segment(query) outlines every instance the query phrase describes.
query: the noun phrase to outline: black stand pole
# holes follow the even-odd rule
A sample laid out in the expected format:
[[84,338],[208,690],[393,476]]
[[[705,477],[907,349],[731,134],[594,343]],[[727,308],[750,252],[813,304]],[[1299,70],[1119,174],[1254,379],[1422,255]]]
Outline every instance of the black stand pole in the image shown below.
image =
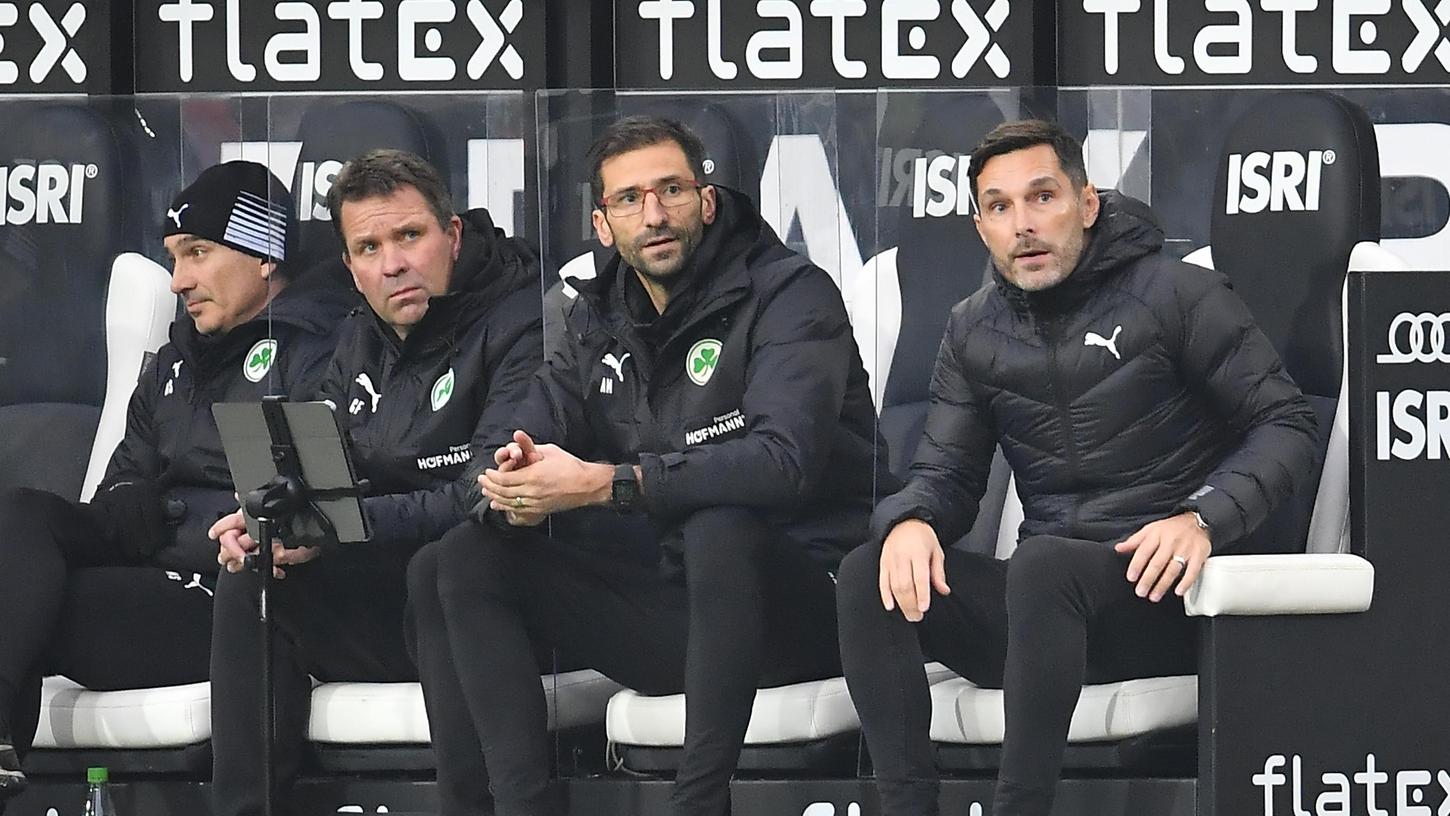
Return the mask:
[[278,474],[266,484],[247,493],[242,501],[247,513],[258,521],[260,539],[251,566],[259,571],[258,608],[262,629],[261,698],[262,759],[265,816],[273,816],[276,790],[273,775],[273,758],[275,735],[275,694],[273,682],[273,630],[269,596],[272,585],[274,561],[271,543],[294,515],[310,506],[310,495],[325,491],[310,491],[305,483],[293,438],[282,407],[285,397],[265,397],[262,402],[263,415],[271,437],[272,456]]

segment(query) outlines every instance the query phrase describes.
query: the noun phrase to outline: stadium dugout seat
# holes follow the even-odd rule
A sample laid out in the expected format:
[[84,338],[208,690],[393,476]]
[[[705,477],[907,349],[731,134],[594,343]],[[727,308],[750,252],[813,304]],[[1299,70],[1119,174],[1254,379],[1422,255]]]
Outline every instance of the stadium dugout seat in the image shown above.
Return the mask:
[[137,195],[128,172],[135,154],[130,131],[97,108],[79,104],[17,103],[7,106],[7,124],[0,132],[0,178],[5,188],[0,202],[0,338],[0,488],[35,487],[66,496],[81,495],[86,472],[86,449],[91,445],[106,387],[104,310],[107,297],[107,276],[118,254],[145,241],[143,225],[135,221]]
[[[853,773],[856,766],[859,722],[842,677],[763,689],[757,693],[738,768],[752,772],[803,771]],[[670,772],[677,768],[685,730],[685,695],[647,696],[626,688],[610,699],[605,728],[613,760],[627,770],[649,773]],[[738,115],[723,104],[710,103],[682,120],[706,143],[707,181],[736,189],[758,200],[760,166],[750,146],[752,142]],[[593,277],[591,255],[586,253],[562,270],[560,276]],[[835,637],[835,632],[822,632],[822,637]]]
[[[321,101],[304,113],[297,135],[302,144],[292,190],[300,209],[313,208],[300,223],[301,254],[308,267],[341,251],[324,202],[331,180],[318,181],[324,170],[334,175],[340,164],[370,149],[385,147],[407,150],[419,154],[435,166],[446,181],[451,177],[442,138],[433,122],[423,112],[390,100]],[[314,689],[308,734],[315,748],[314,759],[318,769],[330,772],[428,771],[434,766],[421,688],[418,683],[319,683]],[[548,700],[551,730],[564,731],[602,723],[606,699],[620,687],[591,672],[569,672],[541,677]],[[313,189],[305,190],[304,168],[310,162],[314,170]],[[461,208],[466,198],[457,194],[454,204]],[[351,280],[337,282],[351,288]]]
[[[26,769],[35,774],[78,773],[94,763],[129,772],[202,771],[208,761],[210,692],[208,683],[162,688],[104,692],[87,690],[63,677],[49,677],[44,681],[40,717],[32,754],[26,760]],[[166,342],[168,328],[176,314],[176,297],[169,291],[170,275],[153,261],[136,253],[123,253],[113,262],[105,302],[106,392],[88,461],[81,498],[87,500],[103,476],[112,453],[125,431],[127,408],[144,360]]]
[[[1292,498],[1245,541],[1244,554],[1212,556],[1186,600],[1187,614],[1206,618],[1199,676],[1145,678],[1084,687],[1070,727],[1065,769],[1181,770],[1197,748],[1201,791],[1214,767],[1218,708],[1246,683],[1266,682],[1265,676],[1241,677],[1218,671],[1214,660],[1229,638],[1246,636],[1243,629],[1220,633],[1218,617],[1349,614],[1369,609],[1375,575],[1371,563],[1349,551],[1348,383],[1343,292],[1347,270],[1401,268],[1395,259],[1377,245],[1380,221],[1378,156],[1372,126],[1364,112],[1338,97],[1322,92],[1292,92],[1271,96],[1247,111],[1228,133],[1218,170],[1210,235],[1214,250],[1206,248],[1188,257],[1203,266],[1209,254],[1248,305],[1319,417],[1323,468],[1308,483],[1315,486]],[[956,770],[995,767],[1003,731],[1002,691],[980,688],[958,677],[933,687],[932,737],[939,745],[939,764]],[[1244,167],[1256,151],[1271,156],[1293,153],[1322,161],[1322,167],[1282,176],[1286,185],[1307,184],[1284,194],[1265,182],[1259,203],[1243,203],[1239,189],[1230,186],[1231,166]],[[998,557],[1010,556],[1023,511],[1013,484],[1002,514]]]

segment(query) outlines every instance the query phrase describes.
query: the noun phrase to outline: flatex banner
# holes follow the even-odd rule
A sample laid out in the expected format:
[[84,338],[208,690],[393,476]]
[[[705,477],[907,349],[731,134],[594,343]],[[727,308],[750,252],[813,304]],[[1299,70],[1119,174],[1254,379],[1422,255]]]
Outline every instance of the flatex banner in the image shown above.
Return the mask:
[[1443,84],[1450,80],[1450,4],[1434,0],[1171,0],[1062,0],[1059,10],[1059,84],[1066,86],[1151,84],[1155,85],[1256,84]]
[[0,2],[0,94],[33,93],[56,94],[110,92],[110,6],[99,0],[30,0],[26,2]]
[[362,91],[530,89],[544,84],[544,3],[533,0],[179,0],[135,0],[136,92]]
[[616,0],[616,85],[621,88],[688,88],[692,89],[916,86],[941,84],[962,87],[1030,84],[1033,67],[1033,12],[1029,0],[709,0]]

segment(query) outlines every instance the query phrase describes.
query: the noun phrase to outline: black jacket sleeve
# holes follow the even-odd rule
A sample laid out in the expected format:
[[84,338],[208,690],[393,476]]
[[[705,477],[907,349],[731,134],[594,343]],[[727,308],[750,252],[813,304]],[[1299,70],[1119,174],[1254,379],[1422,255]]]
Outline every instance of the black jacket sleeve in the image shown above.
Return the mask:
[[[103,478],[96,490],[101,493],[119,481],[140,479],[155,480],[161,475],[161,457],[155,421],[156,402],[161,386],[161,359],[171,349],[167,346],[149,360],[143,368],[128,403],[124,435],[110,458]],[[168,361],[175,354],[167,356]]]
[[283,386],[290,401],[307,401],[321,398],[323,382],[331,369],[330,363],[337,345],[338,333],[335,329],[324,336],[298,330],[285,355],[285,368]]
[[813,267],[793,278],[763,302],[752,337],[742,405],[747,431],[743,437],[659,455],[641,454],[642,498],[650,512],[664,518],[677,518],[704,507],[724,504],[760,508],[787,508],[814,494],[821,482],[842,413],[849,369],[856,355],[855,342],[838,288],[824,272]]
[[871,519],[871,538],[878,543],[901,521],[914,518],[929,522],[943,546],[949,546],[972,528],[985,490],[997,437],[986,408],[978,404],[958,356],[966,341],[960,319],[954,314],[940,347],[930,386],[928,416],[904,489],[880,502]]
[[486,339],[487,393],[470,441],[472,467],[465,468],[462,477],[425,490],[367,497],[363,504],[376,541],[385,542],[387,546],[414,549],[438,538],[461,521],[482,496],[475,480],[485,461],[491,463],[501,435],[506,438],[512,431],[512,414],[525,392],[542,359],[542,323],[536,306],[530,311],[524,305],[526,299],[538,300],[537,292],[525,291],[504,300],[494,309]]
[[1242,440],[1207,478],[1205,484],[1185,499],[1185,506],[1196,507],[1210,527],[1215,552],[1223,552],[1263,522],[1273,508],[1297,490],[1312,488],[1302,483],[1311,472],[1317,455],[1314,412],[1290,377],[1269,340],[1256,325],[1246,305],[1223,280],[1184,305],[1180,367],[1191,388],[1199,389]]

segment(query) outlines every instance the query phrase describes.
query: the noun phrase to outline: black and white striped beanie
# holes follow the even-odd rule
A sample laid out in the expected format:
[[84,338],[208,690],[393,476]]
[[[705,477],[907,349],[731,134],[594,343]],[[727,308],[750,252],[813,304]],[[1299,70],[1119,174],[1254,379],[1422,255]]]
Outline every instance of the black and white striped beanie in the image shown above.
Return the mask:
[[283,184],[263,165],[249,161],[237,160],[211,166],[174,198],[164,220],[164,236],[188,234],[216,242],[251,256],[280,263],[295,254],[297,235],[293,199]]

